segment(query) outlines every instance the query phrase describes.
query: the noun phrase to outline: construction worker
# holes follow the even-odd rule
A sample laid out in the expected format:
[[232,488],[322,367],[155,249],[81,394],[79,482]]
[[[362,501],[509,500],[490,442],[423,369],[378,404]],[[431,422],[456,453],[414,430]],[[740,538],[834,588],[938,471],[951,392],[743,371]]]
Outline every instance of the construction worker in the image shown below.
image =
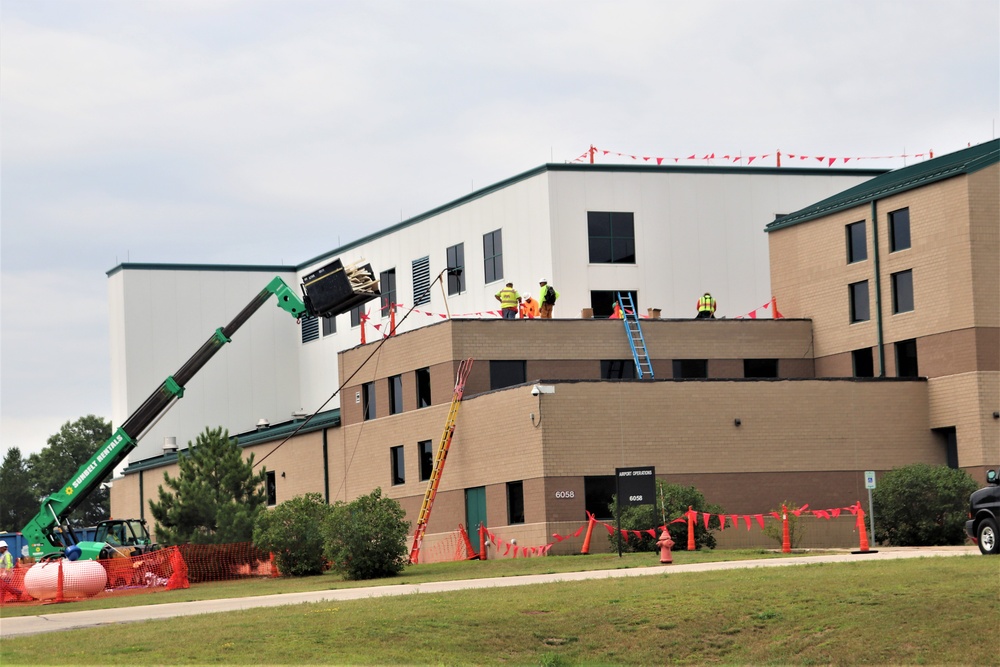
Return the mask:
[[495,298],[501,303],[503,319],[516,319],[518,314],[519,305],[521,302],[521,298],[517,291],[513,288],[513,282],[508,282],[505,287],[495,294]]
[[622,319],[624,318],[622,310],[617,300],[615,302],[611,316],[611,319]]
[[697,302],[698,312],[697,317],[698,319],[715,318],[715,312],[717,307],[717,303],[715,299],[709,292],[705,292],[703,296]]
[[8,592],[12,595],[14,600],[18,600],[22,596],[22,591],[12,586],[14,565],[14,561],[8,549],[8,543],[4,540],[0,540],[0,602]]
[[539,316],[539,306],[538,301],[532,298],[530,294],[523,296],[520,306],[520,317],[523,319],[533,319]]
[[551,319],[554,305],[559,295],[558,291],[553,287],[549,286],[546,277],[539,280],[540,290],[540,295],[539,299],[540,307],[540,317],[543,319]]

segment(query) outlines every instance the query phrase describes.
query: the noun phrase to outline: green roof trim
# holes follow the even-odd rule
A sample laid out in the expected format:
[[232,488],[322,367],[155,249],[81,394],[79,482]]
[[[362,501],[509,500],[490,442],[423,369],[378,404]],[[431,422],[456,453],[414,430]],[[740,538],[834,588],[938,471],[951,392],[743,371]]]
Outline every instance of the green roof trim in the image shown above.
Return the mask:
[[[301,424],[304,419],[297,419],[271,426],[230,436],[237,440],[240,448],[281,440],[291,435]],[[318,413],[299,431],[297,435],[309,433],[329,428],[335,428],[341,426],[340,407],[332,410]],[[123,471],[123,475],[131,474],[146,470],[159,468],[176,462],[179,453],[186,450],[151,457],[129,464]]]
[[891,171],[800,210],[781,217],[765,226],[765,231],[770,232],[825,216],[950,178],[973,173],[1000,161],[1000,138],[910,166]]

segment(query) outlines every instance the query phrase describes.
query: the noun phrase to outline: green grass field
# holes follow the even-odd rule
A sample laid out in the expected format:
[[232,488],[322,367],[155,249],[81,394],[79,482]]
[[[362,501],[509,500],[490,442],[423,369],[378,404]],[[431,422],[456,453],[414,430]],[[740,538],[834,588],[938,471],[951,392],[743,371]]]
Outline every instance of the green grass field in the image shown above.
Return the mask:
[[[3,640],[0,665],[161,664],[500,664],[529,665],[624,664],[1000,664],[994,645],[1000,623],[1000,560],[977,556],[883,560],[695,573],[665,569],[661,575],[301,605],[143,622]],[[462,573],[486,574],[485,568],[513,568],[514,561],[420,566],[384,583],[400,583],[463,578]],[[579,565],[602,557],[607,569],[617,556],[524,559],[515,574],[593,569]],[[325,576],[299,580],[271,580],[282,592],[344,586]],[[172,593],[187,593],[190,599],[236,595],[236,586],[212,585]],[[649,553],[622,558],[622,567],[649,565]],[[166,594],[117,599],[131,604]]]

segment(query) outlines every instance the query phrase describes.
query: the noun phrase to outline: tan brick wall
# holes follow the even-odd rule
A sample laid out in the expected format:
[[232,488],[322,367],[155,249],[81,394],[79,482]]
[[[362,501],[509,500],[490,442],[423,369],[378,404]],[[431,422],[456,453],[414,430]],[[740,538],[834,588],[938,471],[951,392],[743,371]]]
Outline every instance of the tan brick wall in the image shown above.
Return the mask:
[[929,428],[940,428],[955,427],[957,442],[959,467],[966,468],[1000,465],[1000,420],[992,418],[993,413],[1000,405],[1000,372],[983,372],[948,376],[929,380]]
[[[1000,327],[1000,262],[1000,195],[997,190],[1000,179],[1000,164],[996,164],[968,176],[969,216],[971,221],[970,236],[975,327]],[[995,352],[1000,345],[993,347]]]

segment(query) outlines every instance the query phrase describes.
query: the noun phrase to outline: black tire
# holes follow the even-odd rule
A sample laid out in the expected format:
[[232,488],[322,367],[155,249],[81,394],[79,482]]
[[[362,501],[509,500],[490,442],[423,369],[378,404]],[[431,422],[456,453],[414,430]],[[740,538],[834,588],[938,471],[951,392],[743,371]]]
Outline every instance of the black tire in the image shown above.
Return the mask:
[[982,520],[978,526],[977,533],[978,546],[982,554],[987,555],[997,555],[1000,548],[998,544],[998,528],[996,520],[990,516]]

